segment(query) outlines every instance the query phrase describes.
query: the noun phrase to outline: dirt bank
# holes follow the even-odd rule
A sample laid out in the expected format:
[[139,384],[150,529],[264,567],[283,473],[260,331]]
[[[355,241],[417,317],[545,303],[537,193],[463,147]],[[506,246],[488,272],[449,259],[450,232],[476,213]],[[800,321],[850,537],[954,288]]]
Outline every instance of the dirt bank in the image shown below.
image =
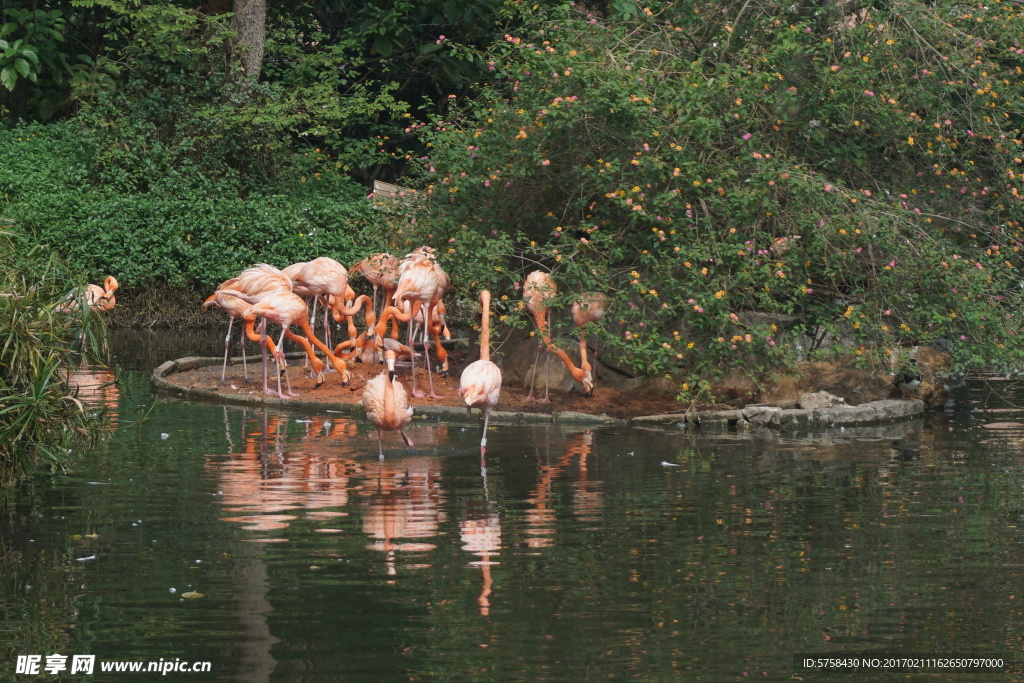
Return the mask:
[[[685,413],[686,405],[675,402],[672,395],[655,396],[626,393],[597,385],[592,397],[586,398],[580,393],[550,392],[550,403],[527,401],[528,390],[513,386],[503,386],[497,410],[546,414],[564,411],[573,411],[624,419],[638,416],[674,412]],[[314,382],[302,368],[302,359],[290,359],[287,371],[294,392],[300,395],[296,400],[329,403],[359,403],[365,383],[382,371],[382,366],[359,363],[348,364],[353,380],[344,388],[337,373],[328,374],[326,383],[318,389],[313,389]],[[262,396],[259,356],[249,364],[249,383],[244,382],[242,363],[228,365],[226,386],[221,384],[221,367],[220,363],[176,372],[166,378],[183,389],[211,392],[227,396]],[[455,407],[462,405],[458,394],[459,380],[465,359],[465,351],[455,351],[449,356],[450,372],[448,376],[434,375],[434,389],[441,399],[412,398],[413,405],[441,405]],[[407,389],[411,388],[409,367],[398,367],[398,379]],[[421,367],[417,369],[416,381],[418,389],[428,390],[426,370]],[[272,374],[269,380],[272,388],[276,387]]]

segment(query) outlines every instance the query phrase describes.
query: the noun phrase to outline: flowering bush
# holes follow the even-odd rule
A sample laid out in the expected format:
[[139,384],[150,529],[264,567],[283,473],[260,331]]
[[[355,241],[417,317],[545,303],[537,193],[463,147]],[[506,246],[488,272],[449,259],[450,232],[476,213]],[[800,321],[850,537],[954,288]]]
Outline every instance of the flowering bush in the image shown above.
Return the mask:
[[474,275],[498,294],[521,297],[510,285],[538,266],[554,272],[567,310],[572,291],[601,290],[613,296],[613,312],[601,322],[604,344],[647,373],[672,375],[685,390],[734,366],[751,371],[789,363],[797,353],[843,353],[881,360],[901,347],[935,343],[951,350],[956,371],[987,366],[1018,372],[1024,355],[1016,315],[1021,300],[1021,111],[1024,19],[1014,4],[897,3],[844,16],[845,3],[812,12],[793,5],[739,10],[731,3],[636,5],[632,18],[615,22],[571,8],[550,10],[524,32],[507,35],[487,56],[493,77],[475,98],[452,104],[460,113],[409,129],[426,145],[418,177],[430,201],[430,231],[439,243],[490,240],[497,230],[505,239],[497,249],[483,250],[492,276]]

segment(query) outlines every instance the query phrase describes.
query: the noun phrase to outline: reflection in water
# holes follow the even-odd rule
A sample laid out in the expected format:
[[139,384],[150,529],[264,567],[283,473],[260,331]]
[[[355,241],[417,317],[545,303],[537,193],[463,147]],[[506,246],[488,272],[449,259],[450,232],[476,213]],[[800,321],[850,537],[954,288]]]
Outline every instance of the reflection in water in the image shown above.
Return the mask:
[[[224,431],[231,453],[207,456],[206,469],[216,477],[223,511],[229,514],[221,520],[241,524],[244,530],[281,532],[291,527],[299,517],[314,522],[330,522],[349,515],[348,507],[352,495],[359,495],[363,532],[375,540],[369,547],[384,552],[387,574],[395,574],[397,552],[426,553],[436,546],[422,541],[439,535],[439,526],[446,518],[439,508],[443,501],[440,458],[420,455],[387,459],[383,464],[370,449],[365,426],[353,419],[337,415],[307,419],[261,411],[254,417],[243,411],[240,426],[230,424],[230,415],[238,411],[224,411]],[[417,427],[417,442],[424,446],[443,442],[448,431],[444,425]],[[250,539],[261,542],[284,542],[288,536],[278,534]],[[342,529],[327,526],[314,529],[321,533],[343,533]],[[237,446],[233,434],[242,432]]]
[[488,616],[490,612],[490,596],[492,592],[491,566],[500,563],[490,558],[499,553],[501,545],[501,534],[500,521],[495,502],[491,498],[488,489],[486,463],[480,468],[483,488],[483,499],[468,501],[466,505],[465,518],[460,521],[460,539],[463,544],[462,549],[481,558],[476,561],[470,562],[470,566],[480,566],[483,582],[482,589],[477,601],[482,616]]
[[[440,481],[441,463],[440,458],[415,456],[381,463],[373,486],[366,485],[362,487],[364,514],[362,531],[375,540],[368,548],[384,552],[386,573],[390,576],[397,574],[396,553],[401,551],[424,553],[432,550],[437,546],[417,540],[431,538],[439,535],[439,525],[447,519],[440,509],[442,494]],[[402,542],[401,539],[418,539],[412,542]],[[431,565],[415,565],[419,569]]]
[[[1021,661],[1024,506],[1024,412],[964,400],[955,420],[936,415],[929,422],[796,436],[774,432],[704,433],[616,428],[586,432],[522,426],[496,429],[483,473],[472,428],[464,433],[417,421],[413,453],[390,450],[382,468],[369,424],[335,415],[314,417],[161,400],[150,419],[105,439],[67,475],[42,475],[0,519],[0,617],[9,653],[86,652],[122,660],[184,657],[215,662],[210,680],[417,680],[447,678],[514,680],[630,679],[656,681],[780,680],[794,678],[793,651],[830,655],[854,651],[996,656]],[[137,373],[118,386],[124,408],[148,392],[148,375]],[[189,439],[161,439],[161,432],[188,433]],[[1018,667],[997,680],[1022,680]],[[182,599],[186,586],[204,597]],[[288,540],[274,546],[252,540]]]
[[67,381],[73,395],[80,400],[86,410],[99,411],[105,411],[108,429],[115,429],[118,416],[118,405],[119,393],[114,372],[108,367],[100,365],[83,365],[69,375]]
[[[296,442],[293,434],[289,441],[288,429],[295,419],[284,415],[270,415],[262,410],[258,420],[244,420],[241,449],[226,456],[208,457],[206,468],[217,475],[224,512],[247,514],[224,516],[223,521],[243,523],[245,529],[263,531],[287,529],[300,511],[307,511],[306,517],[323,518],[331,516],[317,511],[325,508],[343,507],[348,503],[350,479],[362,473],[363,466],[350,452],[330,446],[333,442],[358,434],[358,426],[352,419],[319,417],[302,423],[305,434]],[[230,437],[230,427],[226,425],[226,431]]]
[[574,513],[583,521],[599,521],[602,505],[602,481],[590,480],[588,461],[593,452],[594,431],[588,430],[572,436],[563,453],[552,462],[547,449],[542,460],[538,452],[538,465],[537,486],[526,500],[531,505],[527,512],[527,546],[536,549],[551,547],[554,541],[557,517],[552,491],[553,483],[566,473],[574,458],[578,459],[579,478],[572,484]]

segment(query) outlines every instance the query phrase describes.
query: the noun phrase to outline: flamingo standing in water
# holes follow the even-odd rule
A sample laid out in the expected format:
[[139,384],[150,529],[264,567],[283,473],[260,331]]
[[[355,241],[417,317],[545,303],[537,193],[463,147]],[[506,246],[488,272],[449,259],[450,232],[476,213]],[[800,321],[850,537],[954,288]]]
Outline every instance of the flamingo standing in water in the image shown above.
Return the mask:
[[[280,325],[283,329],[274,356],[279,370],[277,378],[278,388],[276,394],[282,398],[286,398],[297,395],[291,392],[289,376],[285,375],[290,394],[286,395],[280,390],[280,370],[286,366],[282,345],[285,336],[302,344],[315,370],[320,362],[320,370],[317,377],[317,388],[323,383],[323,365],[316,357],[309,342],[325,353],[341,376],[343,386],[348,385],[350,378],[345,363],[336,357],[329,348],[315,336],[306,318],[308,310],[302,298],[290,291],[278,290],[260,295],[253,296],[237,290],[225,289],[221,293],[242,299],[252,304],[240,316],[246,321],[246,330],[250,338],[254,338],[253,326],[257,317],[265,318],[261,328],[260,341],[264,359],[264,373],[263,392],[269,394],[276,393],[269,389],[267,383],[266,360],[268,345],[266,325],[267,321]],[[289,326],[293,324],[298,325],[305,337],[297,335],[290,336]]]
[[607,295],[597,292],[586,292],[581,294],[571,307],[574,322],[580,331],[579,348],[580,346],[581,367],[584,371],[586,379],[589,379],[593,388],[593,378],[598,358],[598,349],[595,343],[594,356],[594,364],[593,369],[588,361],[585,329],[587,324],[601,321],[610,304],[610,300]]
[[410,437],[402,430],[412,419],[413,409],[409,404],[409,398],[403,385],[394,379],[395,352],[389,348],[385,353],[386,370],[366,383],[362,396],[362,403],[368,419],[378,432],[379,460],[384,461],[382,446],[382,431],[398,431],[409,448],[414,445]]
[[[236,277],[221,283],[216,292],[203,302],[203,309],[216,305],[229,315],[229,324],[225,340],[225,348],[221,384],[226,384],[226,368],[228,360],[232,326],[235,319],[240,318],[250,303],[229,295],[222,294],[222,290],[233,289],[253,295],[278,290],[292,291],[293,281],[282,271],[268,264],[262,263],[244,270]],[[246,330],[243,329],[240,341],[242,347],[244,380],[248,383],[245,343]],[[276,351],[271,341],[271,352]]]
[[[115,293],[119,287],[118,281],[111,275],[105,278],[103,287],[91,283],[85,287],[84,294],[85,303],[91,311],[108,311],[113,309],[116,303]],[[67,313],[79,310],[79,296],[83,290],[72,293],[58,308],[58,312]]]
[[500,368],[490,360],[489,335],[490,293],[484,289],[479,296],[481,314],[480,359],[467,366],[461,375],[459,394],[467,408],[467,415],[471,415],[471,408],[476,407],[482,410],[484,418],[482,437],[480,443],[481,467],[485,465],[485,456],[489,416],[499,399],[502,380]]
[[[446,272],[437,264],[432,251],[429,247],[423,247],[407,255],[401,265],[398,284],[393,299],[396,306],[400,306],[406,301],[411,302],[410,319],[394,307],[388,309],[401,321],[409,323],[409,347],[415,348],[413,339],[416,326],[416,319],[421,308],[425,307],[427,311],[425,318],[428,322],[424,325],[423,346],[430,390],[429,398],[434,399],[442,398],[434,392],[429,354],[429,344],[426,337],[432,315],[438,307],[442,297],[451,287],[450,279]],[[415,389],[415,360],[412,366],[412,396],[423,397],[423,393]],[[383,314],[379,328],[388,316]],[[444,324],[443,316],[440,320],[442,328]]]

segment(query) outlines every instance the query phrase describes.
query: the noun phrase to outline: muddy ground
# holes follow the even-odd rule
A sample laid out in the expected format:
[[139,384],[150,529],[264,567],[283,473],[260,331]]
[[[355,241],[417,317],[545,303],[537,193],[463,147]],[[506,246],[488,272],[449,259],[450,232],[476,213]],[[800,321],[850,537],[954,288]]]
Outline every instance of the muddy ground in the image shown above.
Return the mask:
[[[527,402],[528,388],[503,385],[497,410],[519,412],[550,413],[560,411],[575,411],[618,418],[685,411],[686,406],[676,402],[671,395],[657,396],[627,393],[600,386],[599,381],[592,397],[586,398],[580,393],[549,392],[550,403]],[[289,359],[288,373],[293,390],[302,400],[329,403],[359,403],[365,382],[382,372],[382,366],[357,363],[347,364],[353,380],[344,388],[336,372],[329,373],[325,384],[314,390],[314,382],[302,368],[302,359]],[[242,364],[229,365],[227,371],[227,385],[221,385],[221,364],[176,373],[166,378],[179,386],[227,394],[244,395],[262,392],[259,356],[254,361],[250,356],[248,385],[244,382]],[[465,351],[454,351],[449,356],[450,371],[447,377],[434,374],[434,391],[441,399],[412,398],[413,405],[435,405],[462,406],[458,393],[460,376],[465,363]],[[409,390],[411,386],[408,365],[399,363],[396,378]],[[416,377],[417,389],[429,390],[426,370],[419,364]],[[268,381],[272,389],[276,387],[272,371]]]

